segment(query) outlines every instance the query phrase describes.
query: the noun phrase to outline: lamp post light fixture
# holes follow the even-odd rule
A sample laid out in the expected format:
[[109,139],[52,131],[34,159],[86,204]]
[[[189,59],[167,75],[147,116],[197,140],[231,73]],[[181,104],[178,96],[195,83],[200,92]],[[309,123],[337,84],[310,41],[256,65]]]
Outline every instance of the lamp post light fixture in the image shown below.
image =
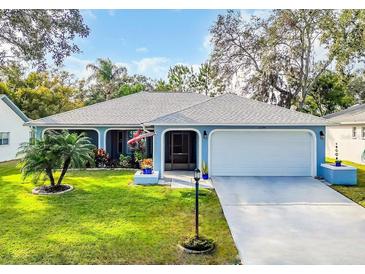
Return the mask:
[[199,237],[199,198],[199,181],[201,177],[201,172],[197,167],[194,171],[195,189],[195,238],[198,239]]

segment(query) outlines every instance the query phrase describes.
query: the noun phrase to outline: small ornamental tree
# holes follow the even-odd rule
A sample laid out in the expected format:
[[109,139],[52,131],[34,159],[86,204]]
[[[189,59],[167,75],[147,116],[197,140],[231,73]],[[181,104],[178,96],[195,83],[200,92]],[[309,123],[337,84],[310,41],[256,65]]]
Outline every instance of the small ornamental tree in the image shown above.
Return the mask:
[[[64,189],[61,186],[65,175],[70,167],[79,168],[85,167],[88,163],[93,164],[94,149],[94,145],[90,143],[90,138],[86,137],[83,133],[79,135],[75,133],[70,133],[67,131],[62,131],[61,133],[53,132],[46,134],[42,140],[37,140],[32,143],[27,143],[22,145],[19,153],[23,156],[21,160],[21,171],[24,177],[33,176],[34,181],[38,182],[39,178],[43,175],[47,176],[50,182],[49,190],[53,192]],[[55,169],[61,169],[61,173],[56,183],[55,174]]]

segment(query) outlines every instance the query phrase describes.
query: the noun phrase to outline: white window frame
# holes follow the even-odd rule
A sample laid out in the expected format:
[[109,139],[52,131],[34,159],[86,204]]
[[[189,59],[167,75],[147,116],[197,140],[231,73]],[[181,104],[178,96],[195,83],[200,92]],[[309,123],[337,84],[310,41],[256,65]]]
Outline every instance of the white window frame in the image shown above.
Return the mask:
[[352,138],[355,139],[357,138],[357,127],[352,127]]
[[[0,146],[10,145],[10,132],[0,132],[0,139],[1,141]],[[6,139],[7,139],[7,144],[3,144],[3,140]],[[3,138],[3,134],[7,134],[7,138]]]

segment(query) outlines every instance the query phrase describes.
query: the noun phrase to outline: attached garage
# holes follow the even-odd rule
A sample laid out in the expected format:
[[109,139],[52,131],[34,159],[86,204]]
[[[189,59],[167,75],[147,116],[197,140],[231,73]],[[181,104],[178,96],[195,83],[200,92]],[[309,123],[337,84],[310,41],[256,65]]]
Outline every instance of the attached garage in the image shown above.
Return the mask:
[[209,163],[211,176],[316,176],[316,167],[315,136],[310,130],[287,130],[251,129],[245,130],[216,130],[211,133],[209,137]]

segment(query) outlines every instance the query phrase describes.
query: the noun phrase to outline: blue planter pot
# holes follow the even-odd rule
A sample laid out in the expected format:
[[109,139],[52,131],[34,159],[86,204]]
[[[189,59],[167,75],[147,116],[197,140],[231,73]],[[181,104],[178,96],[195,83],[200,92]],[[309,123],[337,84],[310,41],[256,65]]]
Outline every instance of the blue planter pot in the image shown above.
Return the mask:
[[336,161],[335,164],[335,166],[339,166],[337,167],[341,166],[341,161]]
[[202,178],[205,180],[209,179],[209,175],[208,174],[204,174],[203,173]]
[[142,169],[144,175],[145,174],[152,174],[152,168],[144,168],[146,169]]

